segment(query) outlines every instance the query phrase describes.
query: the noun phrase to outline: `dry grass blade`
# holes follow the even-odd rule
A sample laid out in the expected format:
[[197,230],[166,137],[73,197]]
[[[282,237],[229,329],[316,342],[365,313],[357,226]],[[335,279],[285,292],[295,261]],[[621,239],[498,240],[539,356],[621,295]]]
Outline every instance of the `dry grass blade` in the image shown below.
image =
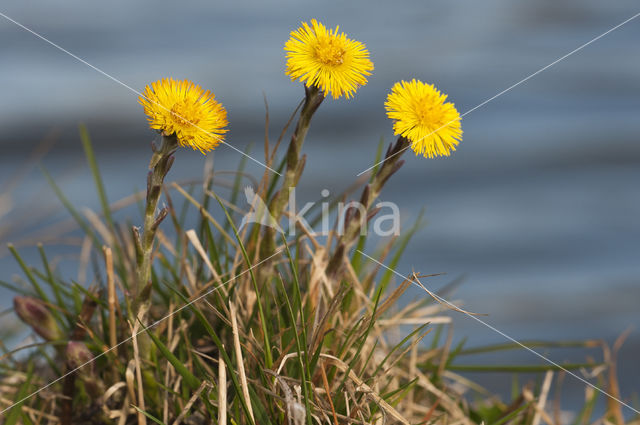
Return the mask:
[[546,403],[549,393],[553,376],[553,371],[547,371],[545,375],[538,400],[535,407],[536,413],[532,421],[531,425],[539,425],[543,414],[545,415],[545,420],[549,425],[553,425],[553,420],[548,416],[545,413],[545,407]]
[[[132,336],[132,342],[134,354],[134,362],[138,393],[137,406],[140,410],[144,411],[146,410],[145,403],[144,390],[142,378],[142,365],[140,360],[138,340],[137,336],[139,331],[140,322],[136,320],[136,324],[131,328]],[[138,425],[147,425],[147,418],[142,412],[138,411]]]
[[202,259],[205,263],[208,269],[218,284],[221,284],[222,282],[221,278],[213,266],[200,241],[194,229],[191,229],[186,232],[186,235]]
[[356,391],[364,393],[369,397],[387,413],[399,422],[406,425],[410,425],[410,422],[394,408],[389,404],[369,386],[357,376],[355,372],[345,363],[336,357],[326,354],[319,355],[327,362],[334,364],[337,367],[344,372],[348,372],[348,376],[355,385]]
[[419,279],[421,277],[431,276],[432,275],[420,276],[414,272],[411,277],[412,282],[417,283],[419,286],[421,288],[436,301],[443,306],[451,310],[462,313],[467,315],[476,316],[485,316],[488,314],[478,313],[474,313],[460,308],[456,306],[450,302],[442,298],[428,289],[426,287]]
[[331,397],[331,393],[328,382],[324,365],[325,364],[321,363],[320,368],[323,384],[327,395],[328,401],[330,405],[331,411],[333,418],[334,425],[338,425],[338,420],[334,405]]
[[105,257],[105,262],[107,279],[108,299],[109,325],[109,342],[111,347],[116,346],[117,342],[116,329],[117,331],[116,322],[116,307],[117,301],[113,270],[113,260],[111,248],[105,246],[103,249]]
[[202,205],[180,186],[176,182],[172,182],[171,185],[173,187],[191,203],[199,209],[200,213],[204,217],[211,222],[216,229],[227,241],[231,245],[238,249],[237,245],[233,237],[231,237],[217,221],[204,209]]
[[234,347],[238,369],[238,374],[239,376],[243,394],[252,422],[255,423],[255,418],[254,416],[249,393],[247,377],[245,371],[241,345],[240,345],[238,325],[237,322],[236,311],[234,303],[230,300],[229,305],[232,327]]
[[226,368],[223,359],[220,353],[218,359],[218,425],[227,425],[227,387]]
[[195,402],[200,396],[202,392],[205,388],[209,387],[211,385],[207,381],[203,381],[198,389],[196,390],[182,410],[180,414],[173,423],[172,425],[180,425],[188,413]]

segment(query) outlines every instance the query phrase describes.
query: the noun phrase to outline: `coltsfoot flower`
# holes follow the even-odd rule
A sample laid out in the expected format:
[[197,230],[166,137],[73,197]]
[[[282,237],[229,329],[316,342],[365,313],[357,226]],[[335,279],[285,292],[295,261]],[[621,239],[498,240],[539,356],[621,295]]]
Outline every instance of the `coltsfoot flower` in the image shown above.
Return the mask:
[[228,123],[226,110],[215,98],[214,94],[187,80],[177,81],[170,78],[157,81],[146,87],[139,101],[143,106],[151,128],[161,131],[165,135],[169,136],[175,134],[180,146],[188,146],[203,153],[212,150],[223,141],[224,135],[227,131],[226,127]]
[[388,117],[394,121],[393,127],[394,134],[403,136],[411,142],[411,147],[415,153],[430,158],[437,156],[449,156],[462,139],[461,118],[453,103],[445,102],[448,96],[443,94],[432,85],[414,79],[409,82],[403,81],[396,83],[387,97],[385,105]]
[[303,21],[301,27],[291,33],[291,37],[286,43],[284,49],[287,53],[286,74],[291,77],[292,81],[298,79],[306,85],[319,87],[325,94],[331,94],[334,99],[338,98],[344,94],[346,98],[352,97],[357,88],[367,83],[366,76],[370,75],[374,67],[369,58],[369,53],[364,44],[358,41],[349,39],[344,33],[338,33],[339,27],[334,30],[329,30],[321,23],[312,18],[311,25]]

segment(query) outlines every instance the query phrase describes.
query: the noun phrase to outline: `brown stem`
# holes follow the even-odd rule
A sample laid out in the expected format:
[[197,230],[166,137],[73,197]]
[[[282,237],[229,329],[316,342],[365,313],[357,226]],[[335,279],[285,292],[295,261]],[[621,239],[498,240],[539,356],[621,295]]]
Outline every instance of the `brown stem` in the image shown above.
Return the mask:
[[59,418],[61,425],[72,425],[72,415],[73,407],[72,405],[75,391],[75,387],[76,373],[75,372],[65,375],[63,383],[63,398],[61,404],[61,410]]

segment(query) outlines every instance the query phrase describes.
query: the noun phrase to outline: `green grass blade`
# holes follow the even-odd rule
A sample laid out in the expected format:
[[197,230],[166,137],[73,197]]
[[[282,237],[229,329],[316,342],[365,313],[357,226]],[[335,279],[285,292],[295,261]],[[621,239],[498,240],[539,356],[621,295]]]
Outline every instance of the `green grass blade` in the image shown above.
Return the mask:
[[[276,174],[272,179],[269,185],[266,195],[265,199],[270,199],[274,193],[275,191],[276,186],[279,180],[280,175]],[[286,162],[286,154],[282,159],[278,166],[276,170],[279,174],[283,174],[282,172],[284,169]]]
[[6,288],[12,292],[13,292],[27,296],[32,296],[33,294],[34,293],[30,292],[23,288],[17,286],[8,282],[7,282],[0,280],[0,287],[2,287]]
[[160,340],[154,333],[147,329],[146,332],[151,338],[160,351],[163,355],[172,365],[176,370],[183,378],[184,382],[188,385],[191,390],[197,390],[201,384],[199,380],[185,367],[183,362],[176,357]]
[[34,425],[34,424],[25,412],[21,412],[21,416],[22,424],[25,425]]
[[61,286],[57,283],[49,264],[43,245],[39,243],[38,248],[43,265],[47,277],[47,281],[52,290],[58,306],[62,307],[65,305],[61,291]]
[[452,371],[463,372],[495,372],[518,373],[536,373],[545,372],[551,370],[556,371],[565,369],[568,370],[578,370],[582,368],[593,368],[603,365],[603,363],[564,363],[557,366],[549,364],[550,365],[448,365],[447,369]]
[[446,365],[445,367],[450,365],[457,357],[462,350],[467,341],[467,337],[464,337],[449,354],[446,361]]
[[352,257],[351,263],[356,275],[360,274],[362,266],[362,252],[364,249],[367,237],[365,233],[365,235],[360,235],[358,241],[357,245]]
[[373,181],[373,179],[377,173],[379,169],[382,164],[380,163],[382,159],[383,152],[384,146],[384,137],[381,137],[377,148],[374,163],[374,165],[371,171],[371,176],[369,182]]
[[[244,169],[246,168],[247,158],[250,152],[250,145],[245,150],[245,155],[241,156],[241,157],[234,180],[231,192],[230,201],[231,205],[237,205],[238,196],[241,191],[241,187]],[[225,229],[228,231],[230,225],[228,221],[225,225]],[[258,188],[254,188],[257,193]],[[210,197],[206,197],[207,199]]]
[[380,281],[379,287],[385,290],[393,275],[392,270],[396,270],[399,261],[413,235],[422,227],[422,219],[424,215],[424,207],[420,212],[414,224],[407,233],[408,234],[403,235],[398,243],[398,246],[391,261],[389,263],[384,274]]
[[[295,329],[297,322],[296,317],[281,276],[276,280],[280,285],[282,296],[285,301],[290,318],[291,324],[294,328],[293,334],[295,339],[298,362],[301,370],[303,383],[302,387],[304,395],[306,414],[306,420],[308,425],[311,425],[312,421],[310,402],[311,392],[308,384],[311,382],[310,372],[308,368],[308,356],[306,344],[302,344],[299,336]],[[305,325],[301,323],[301,327],[304,333]],[[302,337],[306,340],[306,335]]]
[[381,290],[376,291],[376,295],[373,309],[367,323],[365,319],[362,325],[366,324],[367,328],[366,329],[359,338],[359,343],[357,347],[356,351],[351,360],[349,361],[348,366],[340,385],[337,390],[335,394],[342,394],[342,391],[350,372],[355,364],[358,360],[361,352],[372,329],[375,322],[375,318],[377,310],[382,293]]
[[268,425],[273,424],[273,421],[271,420],[272,416],[268,414],[265,408],[261,402],[253,387],[254,386],[249,386],[249,391],[250,397],[252,401],[252,405],[255,407],[254,412],[256,419],[257,424],[263,425]]
[[389,358],[397,351],[402,347],[411,339],[416,335],[420,333],[423,329],[429,325],[429,323],[425,323],[415,329],[410,333],[406,336],[397,344],[391,349],[379,364],[372,375],[372,377],[375,377],[381,372]]
[[153,422],[158,424],[161,425],[167,425],[159,419],[149,413],[144,411],[138,407],[134,405],[131,406],[140,413],[142,414],[153,421]]
[[600,395],[599,391],[593,391],[591,397],[587,400],[585,404],[580,411],[573,423],[575,425],[588,424],[592,422],[592,416],[594,408],[598,399]]
[[114,222],[112,217],[110,205],[108,201],[105,189],[95,156],[89,134],[86,126],[80,125],[79,130],[81,139],[87,160],[93,176],[97,192],[101,205],[103,214],[110,230],[113,232],[114,228]]
[[7,244],[8,249],[18,263],[20,267],[38,295],[42,300],[48,303],[50,302],[48,297],[46,293],[42,289],[42,288],[34,276],[31,270],[26,264],[15,248],[12,243]]
[[[189,301],[180,291],[173,287],[169,286],[177,296],[181,298],[182,300],[194,314],[198,320],[203,326],[217,347],[229,371],[235,371],[236,368],[226,350],[224,345],[216,332],[200,310]],[[238,380],[238,377],[236,373],[230,373],[228,376],[230,377],[234,388],[237,394],[242,394],[242,388]],[[237,397],[248,421],[251,425],[255,425],[250,418],[251,416],[244,397]]]
[[530,340],[528,341],[521,341],[521,344],[511,343],[504,343],[468,348],[460,351],[459,355],[471,355],[518,349],[522,349],[522,345],[531,348],[555,348],[594,347],[597,342],[595,341],[551,341]]
[[74,219],[78,225],[83,231],[92,240],[93,244],[96,249],[101,249],[101,244],[100,239],[66,197],[62,191],[57,185],[49,173],[43,168],[41,170],[49,184],[60,201]]
[[527,403],[514,410],[514,411],[495,422],[494,425],[500,425],[508,423],[513,419],[517,417],[521,412],[530,406],[530,403]]
[[399,402],[407,395],[409,391],[415,387],[419,379],[417,377],[403,385],[401,385],[396,389],[388,393],[381,396],[387,402],[395,408]]

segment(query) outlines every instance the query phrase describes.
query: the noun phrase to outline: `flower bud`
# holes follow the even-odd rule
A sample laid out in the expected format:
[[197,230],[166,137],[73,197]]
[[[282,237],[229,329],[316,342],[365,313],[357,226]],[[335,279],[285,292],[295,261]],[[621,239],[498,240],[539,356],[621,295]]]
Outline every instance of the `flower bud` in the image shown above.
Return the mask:
[[85,343],[77,341],[70,341],[67,345],[66,349],[66,353],[67,363],[70,369],[74,369],[78,368],[86,364],[92,360],[94,356],[85,344]]
[[90,396],[96,399],[100,397],[104,394],[105,387],[103,382],[95,373],[93,361],[94,357],[92,353],[84,343],[79,341],[70,341],[67,345],[65,353],[68,367],[70,371],[75,371],[80,379],[84,384],[87,392]]
[[18,296],[14,298],[14,308],[16,313],[26,324],[30,325],[35,332],[46,340],[50,341],[64,339],[64,333],[60,328],[51,312],[41,300],[27,296]]

